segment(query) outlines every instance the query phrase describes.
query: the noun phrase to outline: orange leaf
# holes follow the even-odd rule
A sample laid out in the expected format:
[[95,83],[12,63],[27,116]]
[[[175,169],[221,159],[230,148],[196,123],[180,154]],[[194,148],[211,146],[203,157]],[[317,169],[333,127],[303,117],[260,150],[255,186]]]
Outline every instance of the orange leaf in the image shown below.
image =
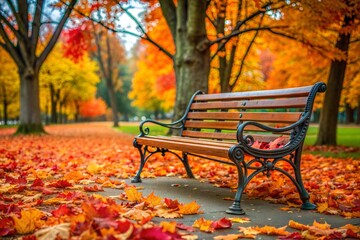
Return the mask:
[[307,230],[310,226],[302,224],[292,220],[290,220],[288,224],[288,226],[294,229],[300,230],[302,231]]
[[149,203],[149,206],[153,207],[157,206],[161,204],[162,198],[153,194],[155,193],[153,191],[149,196],[145,198],[145,201],[148,205]]
[[274,227],[265,225],[267,226],[261,227],[255,227],[254,229],[258,231],[263,234],[270,235],[287,235],[290,233],[286,231],[285,230],[287,226],[286,226],[279,228]]
[[193,227],[201,229],[200,230],[200,231],[207,232],[214,232],[215,230],[212,226],[213,221],[204,219],[205,218],[201,218],[199,219],[194,222]]
[[193,201],[193,202],[187,204],[181,205],[179,205],[179,210],[178,212],[182,214],[187,215],[195,214],[199,213],[200,206],[195,202],[197,201]]
[[163,231],[173,233],[177,232],[176,231],[177,223],[175,222],[168,222],[162,221],[161,223],[160,221],[160,226],[161,226]]
[[142,198],[142,193],[138,191],[137,190],[135,187],[129,187],[131,188],[127,188],[124,190],[128,200],[132,202],[140,202]]

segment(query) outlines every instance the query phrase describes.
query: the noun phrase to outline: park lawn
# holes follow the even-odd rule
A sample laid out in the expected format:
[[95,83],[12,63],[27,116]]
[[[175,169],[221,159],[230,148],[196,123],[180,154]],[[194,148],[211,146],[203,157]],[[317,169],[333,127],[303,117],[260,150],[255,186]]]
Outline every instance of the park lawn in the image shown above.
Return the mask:
[[[305,141],[305,148],[304,153],[309,153],[326,157],[349,158],[360,159],[360,151],[358,151],[360,147],[360,126],[353,126],[339,125],[337,135],[337,140],[339,147],[335,150],[331,151],[327,151],[323,149],[315,148],[311,148],[315,143],[317,137],[318,131],[318,125],[312,125],[309,129]],[[139,128],[139,123],[131,122],[133,123],[121,123],[118,129],[121,132],[136,135],[140,133]],[[153,135],[166,135],[168,129],[161,126],[152,124],[145,125],[150,128],[150,133]]]

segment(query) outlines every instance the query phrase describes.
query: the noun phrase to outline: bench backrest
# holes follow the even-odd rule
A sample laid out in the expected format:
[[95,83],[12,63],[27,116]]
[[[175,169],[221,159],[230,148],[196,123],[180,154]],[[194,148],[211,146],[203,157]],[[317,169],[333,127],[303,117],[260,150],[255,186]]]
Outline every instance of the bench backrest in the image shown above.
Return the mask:
[[[189,107],[184,126],[181,135],[187,137],[233,141],[236,141],[236,131],[239,124],[246,121],[256,121],[274,127],[283,127],[291,124],[299,120],[303,113],[307,111],[312,111],[313,102],[317,91],[322,91],[314,88],[320,88],[321,83],[316,84],[318,85],[295,88],[272,90],[212,94],[198,94],[192,98],[193,100]],[[244,130],[251,132],[252,136],[257,136],[257,140],[264,142],[269,142],[280,135],[265,134],[260,128],[250,126]],[[290,132],[286,132],[281,134],[282,135],[290,134]]]

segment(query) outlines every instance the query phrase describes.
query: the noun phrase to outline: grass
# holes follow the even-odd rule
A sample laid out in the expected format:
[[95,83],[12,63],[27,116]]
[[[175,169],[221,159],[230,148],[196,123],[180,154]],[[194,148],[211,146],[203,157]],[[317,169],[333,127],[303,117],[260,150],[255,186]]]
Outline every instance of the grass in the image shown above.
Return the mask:
[[[309,129],[305,141],[305,153],[309,153],[326,157],[343,158],[349,158],[360,159],[360,126],[352,126],[342,125],[338,126],[337,135],[337,142],[340,147],[332,148],[314,148],[310,146],[313,146],[316,140],[318,132],[318,126],[312,125]],[[139,123],[121,123],[118,129],[121,132],[135,135],[139,135]],[[166,135],[168,129],[154,124],[145,125],[150,128],[151,135]]]

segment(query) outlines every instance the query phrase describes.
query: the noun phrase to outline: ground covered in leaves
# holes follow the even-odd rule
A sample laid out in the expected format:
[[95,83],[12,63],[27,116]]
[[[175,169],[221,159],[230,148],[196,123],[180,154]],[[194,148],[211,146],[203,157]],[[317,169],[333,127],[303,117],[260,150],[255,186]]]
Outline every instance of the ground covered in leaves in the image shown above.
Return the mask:
[[[143,196],[141,191],[133,186],[126,184],[124,180],[136,174],[139,163],[139,155],[132,145],[133,136],[118,133],[111,129],[109,125],[97,123],[52,126],[45,128],[49,134],[38,136],[12,136],[14,129],[0,129],[0,237],[20,237],[27,239],[196,239],[195,229],[210,233],[220,229],[232,227],[232,223],[250,221],[245,218],[223,218],[216,221],[199,218],[191,227],[170,220],[185,217],[189,214],[201,214],[201,207],[196,202],[182,203],[175,199],[163,198],[154,194]],[[312,202],[318,205],[317,212],[338,215],[348,218],[360,217],[360,186],[359,169],[360,161],[355,159],[334,159],[304,154],[302,160],[303,178],[306,188],[310,193]],[[290,220],[288,227],[297,230],[289,232],[284,228],[276,228],[269,226],[240,228],[238,234],[214,237],[218,239],[254,238],[259,234],[279,235],[281,239],[312,239],[359,238],[359,226],[348,225],[334,229],[328,224],[314,222],[311,227]],[[273,172],[269,177],[261,176],[254,178],[246,189],[247,197],[264,199],[271,202],[288,204],[288,208],[300,206],[299,196],[293,184],[286,178]],[[236,188],[236,171],[234,167],[191,157],[190,164],[196,177],[207,181],[220,187]],[[181,163],[169,154],[164,157],[155,156],[146,166],[141,177],[175,176],[185,176],[185,171]],[[118,189],[121,193],[113,198],[100,195],[104,188]],[[154,217],[160,217],[164,221],[153,222]]]

